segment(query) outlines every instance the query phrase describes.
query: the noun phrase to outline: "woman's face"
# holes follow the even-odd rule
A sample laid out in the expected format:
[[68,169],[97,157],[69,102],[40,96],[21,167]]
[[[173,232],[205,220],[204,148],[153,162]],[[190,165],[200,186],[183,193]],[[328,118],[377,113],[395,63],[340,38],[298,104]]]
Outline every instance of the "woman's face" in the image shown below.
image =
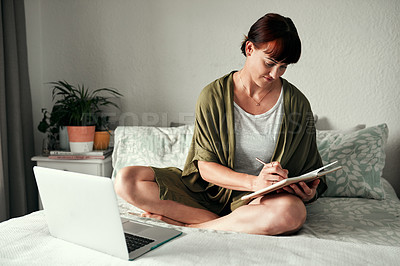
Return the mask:
[[270,84],[278,80],[286,72],[287,64],[277,61],[271,57],[267,51],[269,51],[269,42],[258,46],[258,48],[253,45],[255,44],[248,42],[246,46],[247,57],[249,69],[254,82],[261,86],[265,85]]

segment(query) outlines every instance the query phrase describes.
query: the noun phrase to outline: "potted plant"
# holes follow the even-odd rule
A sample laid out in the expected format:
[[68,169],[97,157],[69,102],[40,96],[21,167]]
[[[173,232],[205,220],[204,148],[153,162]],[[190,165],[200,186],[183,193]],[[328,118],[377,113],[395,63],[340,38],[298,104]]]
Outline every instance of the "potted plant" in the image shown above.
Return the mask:
[[109,127],[109,116],[106,116],[101,114],[97,116],[95,131],[94,141],[93,148],[96,150],[104,150],[108,148],[110,140],[111,133]]
[[67,126],[70,146],[72,152],[84,152],[91,151],[93,148],[94,135],[96,122],[101,113],[100,108],[103,106],[112,106],[119,108],[115,103],[109,100],[112,97],[119,97],[123,95],[113,88],[102,88],[91,90],[83,85],[74,86],[65,81],[50,82],[53,87],[52,93],[53,101],[55,100],[55,103],[51,113],[52,123],[57,126]]
[[42,145],[42,154],[46,156],[49,154],[49,151],[58,148],[57,144],[58,132],[59,134],[58,128],[51,124],[51,116],[47,110],[46,108],[42,108],[42,112],[43,116],[42,120],[39,123],[38,127],[37,127],[39,131],[45,134]]
[[70,113],[66,111],[65,106],[57,104],[55,104],[52,109],[50,116],[49,123],[50,121],[50,126],[54,128],[54,130],[58,133],[57,137],[58,137],[59,148],[62,150],[68,150],[70,149],[68,136],[67,127],[69,125]]

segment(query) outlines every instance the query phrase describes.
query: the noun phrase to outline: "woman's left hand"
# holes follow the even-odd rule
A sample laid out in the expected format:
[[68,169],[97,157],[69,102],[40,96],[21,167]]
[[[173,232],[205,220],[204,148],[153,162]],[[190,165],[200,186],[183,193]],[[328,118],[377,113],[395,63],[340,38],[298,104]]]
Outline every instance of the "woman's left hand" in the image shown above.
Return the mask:
[[321,180],[317,179],[307,184],[304,182],[300,182],[296,184],[293,184],[283,188],[286,192],[296,195],[300,198],[301,198],[303,202],[307,202],[313,199],[316,193],[316,190],[320,181]]

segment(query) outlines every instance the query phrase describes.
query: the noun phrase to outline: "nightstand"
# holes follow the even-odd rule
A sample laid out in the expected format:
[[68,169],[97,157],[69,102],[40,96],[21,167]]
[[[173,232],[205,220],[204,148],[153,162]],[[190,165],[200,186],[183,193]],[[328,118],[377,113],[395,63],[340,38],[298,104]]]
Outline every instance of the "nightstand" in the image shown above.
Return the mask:
[[[112,171],[112,161],[111,156],[104,159],[98,159],[76,160],[49,159],[48,157],[40,156],[35,156],[30,159],[36,162],[38,166],[50,168],[55,169],[75,172],[87,174],[100,176],[111,177]],[[43,209],[41,201],[39,195],[39,210]]]
[[112,169],[112,161],[110,156],[104,159],[98,159],[76,160],[49,159],[48,157],[40,156],[35,156],[30,160],[36,161],[38,166],[50,168],[81,173],[95,175],[100,176],[111,177]]

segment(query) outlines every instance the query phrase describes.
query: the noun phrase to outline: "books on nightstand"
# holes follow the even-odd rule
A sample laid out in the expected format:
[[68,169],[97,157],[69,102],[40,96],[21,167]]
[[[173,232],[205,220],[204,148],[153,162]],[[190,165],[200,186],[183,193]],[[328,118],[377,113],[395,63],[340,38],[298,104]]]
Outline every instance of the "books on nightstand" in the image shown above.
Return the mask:
[[74,153],[70,151],[66,151],[58,150],[50,151],[50,155],[48,157],[49,159],[70,160],[74,160],[95,159],[104,159],[111,155],[113,151],[113,147],[109,147],[108,149],[102,150],[96,150],[88,152],[82,153]]

